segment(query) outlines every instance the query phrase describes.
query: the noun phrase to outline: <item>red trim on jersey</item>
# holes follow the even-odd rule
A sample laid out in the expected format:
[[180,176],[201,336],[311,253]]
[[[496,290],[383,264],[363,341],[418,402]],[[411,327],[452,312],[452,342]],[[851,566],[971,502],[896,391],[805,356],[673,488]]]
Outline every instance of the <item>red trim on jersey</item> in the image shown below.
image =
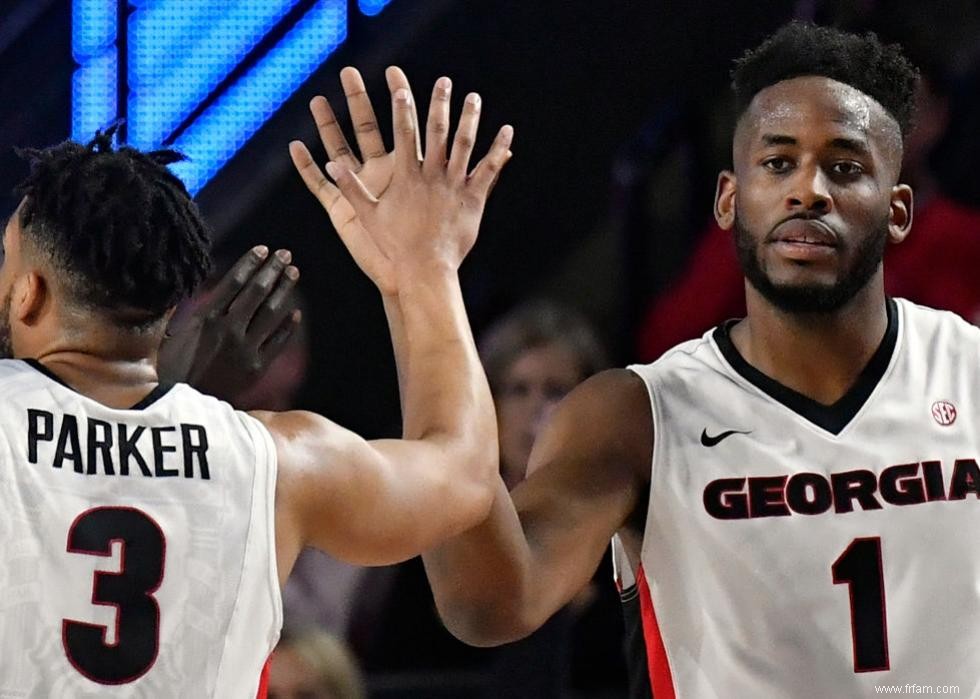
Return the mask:
[[673,681],[665,648],[658,624],[650,590],[641,564],[637,572],[637,583],[639,594],[642,627],[647,653],[648,668],[653,696],[657,699],[675,699],[675,693]]
[[271,655],[263,667],[260,677],[260,682],[256,699],[266,699],[268,690],[269,675],[270,671]]

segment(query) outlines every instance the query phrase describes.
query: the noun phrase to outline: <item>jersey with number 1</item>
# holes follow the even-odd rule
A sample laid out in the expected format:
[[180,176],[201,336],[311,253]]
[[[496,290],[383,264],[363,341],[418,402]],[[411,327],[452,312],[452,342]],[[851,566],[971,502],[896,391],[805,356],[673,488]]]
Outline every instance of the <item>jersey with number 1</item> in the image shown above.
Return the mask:
[[649,506],[635,590],[625,590],[624,603],[638,603],[649,688],[656,699],[755,697],[872,697],[884,687],[957,687],[960,696],[980,696],[980,550],[975,541],[980,521],[980,330],[949,314],[890,299],[886,336],[852,389],[833,406],[822,405],[774,381],[746,362],[729,338],[730,323],[674,349],[652,365],[631,367],[649,386],[655,433]]
[[35,361],[0,360],[0,591],[0,697],[58,697],[195,698],[256,697],[261,670],[279,634],[281,606],[275,563],[273,517],[276,459],[269,433],[256,420],[183,384],[158,388],[132,409],[112,410],[72,390]]

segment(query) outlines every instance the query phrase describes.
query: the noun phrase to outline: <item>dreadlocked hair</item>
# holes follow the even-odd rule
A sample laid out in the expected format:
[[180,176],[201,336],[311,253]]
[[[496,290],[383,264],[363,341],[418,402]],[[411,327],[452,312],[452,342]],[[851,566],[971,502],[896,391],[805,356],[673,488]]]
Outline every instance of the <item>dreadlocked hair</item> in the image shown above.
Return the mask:
[[160,319],[166,311],[191,294],[211,270],[210,232],[182,182],[165,167],[185,157],[172,150],[142,152],[129,146],[113,149],[112,140],[117,127],[112,126],[85,145],[70,141],[44,149],[19,149],[16,153],[30,163],[30,174],[16,189],[25,198],[19,217],[24,236],[64,274],[58,279],[71,300],[87,308],[103,312],[121,326],[144,327]]
[[914,93],[919,73],[906,58],[898,45],[881,43],[875,34],[870,32],[862,36],[804,22],[794,21],[782,27],[756,48],[747,52],[736,61],[732,76],[737,116],[742,115],[758,92],[778,82],[800,76],[822,76],[847,84],[876,100],[897,122],[904,138],[911,131],[914,113]]

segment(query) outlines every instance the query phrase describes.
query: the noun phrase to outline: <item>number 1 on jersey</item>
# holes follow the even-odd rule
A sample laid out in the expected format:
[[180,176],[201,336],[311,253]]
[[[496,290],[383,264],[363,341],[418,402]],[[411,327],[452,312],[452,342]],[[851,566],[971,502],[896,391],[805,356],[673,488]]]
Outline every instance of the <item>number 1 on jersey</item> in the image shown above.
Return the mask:
[[855,672],[881,671],[890,669],[888,653],[886,607],[882,565],[880,537],[855,538],[832,565],[833,584],[847,583],[849,588],[851,624]]

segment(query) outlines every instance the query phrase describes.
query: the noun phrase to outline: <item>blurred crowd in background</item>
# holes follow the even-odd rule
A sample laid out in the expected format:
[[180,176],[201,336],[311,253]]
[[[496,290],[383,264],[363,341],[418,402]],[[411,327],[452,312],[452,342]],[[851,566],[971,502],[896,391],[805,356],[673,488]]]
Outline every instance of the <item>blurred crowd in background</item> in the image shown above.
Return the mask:
[[[618,106],[596,99],[589,114],[566,108],[562,122],[546,125],[551,140],[517,130],[515,164],[496,190],[478,249],[465,272],[466,294],[498,411],[502,476],[510,487],[522,480],[533,440],[555,404],[579,382],[608,366],[654,361],[668,348],[744,313],[743,282],[730,235],[714,225],[711,205],[717,172],[729,165],[732,122],[725,64],[733,57],[792,16],[858,31],[873,30],[888,42],[899,42],[922,71],[916,128],[906,144],[903,180],[915,188],[914,226],[909,240],[886,253],[887,292],[980,322],[980,13],[975,2],[799,1],[733,8],[733,38],[709,46],[711,30],[724,34],[723,3],[715,3],[718,25],[695,34],[704,41],[705,65],[666,78],[672,67],[662,64],[657,98],[638,99],[628,92],[643,76],[608,74],[609,87],[583,83],[570,74],[512,60],[501,79],[549,83],[543,93],[614,91],[621,85],[635,122],[630,130],[601,135],[611,151],[596,153],[587,137]],[[390,568],[361,569],[309,550],[302,556],[284,593],[286,630],[270,675],[270,696],[345,699],[365,697],[515,697],[596,699],[623,696],[626,686],[619,601],[608,560],[574,602],[527,640],[497,649],[473,649],[458,642],[442,629],[418,559]],[[327,220],[295,180],[284,180],[218,240],[218,256],[229,263],[256,241],[291,248],[302,272],[306,326],[249,389],[224,397],[241,409],[312,407],[372,437],[397,432],[396,382],[379,306],[351,266],[338,268],[339,246],[329,240]],[[507,53],[509,35],[492,36],[505,23],[518,35],[523,24],[506,18],[511,7],[538,44],[559,43],[570,7],[555,1],[531,16],[519,3],[502,3],[486,41]],[[41,92],[18,116],[2,113],[8,138],[40,137],[23,122],[57,98]],[[495,103],[493,86],[484,89],[487,121],[506,121],[509,108],[535,98],[533,86]],[[604,3],[571,3],[588,9],[588,22],[609,21],[605,36],[630,34],[621,50],[627,52],[639,31],[615,25],[622,17],[593,8]],[[422,39],[414,46],[452,75],[455,54],[443,42]],[[567,190],[553,231],[542,217],[515,218],[530,211],[546,211],[557,190]],[[496,58],[475,40],[471,48],[485,73],[494,73]],[[425,38],[476,19],[452,16],[435,24]],[[589,190],[581,211],[567,210],[579,186]],[[471,66],[463,69],[467,83],[493,82]],[[581,223],[570,243],[553,241],[577,220]],[[556,160],[556,151],[578,151],[577,160]],[[207,211],[220,197],[206,193],[201,206]],[[593,57],[592,74],[611,69]],[[619,71],[630,62],[620,57],[609,64]],[[581,166],[571,172],[554,167],[556,162]],[[281,134],[283,158],[287,139],[308,134]],[[614,51],[610,44],[576,51]],[[321,234],[294,236],[299,227]]]

